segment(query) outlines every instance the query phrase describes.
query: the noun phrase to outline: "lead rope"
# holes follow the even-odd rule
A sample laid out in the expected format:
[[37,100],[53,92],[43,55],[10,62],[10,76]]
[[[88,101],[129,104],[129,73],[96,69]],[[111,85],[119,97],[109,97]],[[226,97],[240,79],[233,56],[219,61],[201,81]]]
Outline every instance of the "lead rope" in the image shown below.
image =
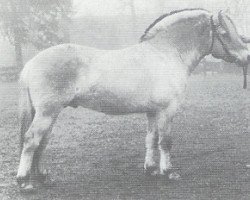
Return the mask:
[[216,32],[214,23],[213,18],[213,14],[210,18],[211,29],[212,33],[212,42],[210,47],[209,54],[213,53],[212,52],[215,39],[215,34],[214,32],[215,30]]

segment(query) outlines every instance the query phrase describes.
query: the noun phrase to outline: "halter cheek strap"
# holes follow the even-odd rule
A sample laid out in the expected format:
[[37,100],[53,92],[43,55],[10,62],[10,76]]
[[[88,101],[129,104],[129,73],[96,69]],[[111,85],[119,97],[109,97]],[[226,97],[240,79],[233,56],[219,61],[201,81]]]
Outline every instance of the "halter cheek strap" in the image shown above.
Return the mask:
[[219,33],[217,32],[217,28],[215,24],[213,18],[213,14],[210,19],[212,30],[212,43],[210,49],[211,54],[213,49],[215,38],[215,37],[217,38],[222,46],[223,49],[229,57],[234,57],[229,51],[228,49],[220,37]]

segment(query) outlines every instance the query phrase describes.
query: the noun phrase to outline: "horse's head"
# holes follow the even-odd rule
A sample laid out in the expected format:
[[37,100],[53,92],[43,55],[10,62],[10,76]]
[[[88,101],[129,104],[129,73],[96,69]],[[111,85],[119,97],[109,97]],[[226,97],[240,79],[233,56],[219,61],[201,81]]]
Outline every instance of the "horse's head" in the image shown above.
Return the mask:
[[243,42],[242,37],[238,34],[235,26],[232,20],[225,14],[221,11],[220,11],[217,18],[213,17],[212,21],[213,37],[212,55],[216,58],[219,58],[224,60],[228,62],[233,62],[239,64],[240,66],[244,66],[248,64],[250,61],[250,53],[248,49],[246,44]]
[[213,41],[211,50],[211,54],[216,58],[219,58],[224,60],[228,62],[232,62],[237,64],[243,68],[244,80],[244,84],[243,88],[246,89],[247,85],[247,67],[250,62],[250,53],[247,47],[246,43],[246,39],[244,36],[240,36],[237,32],[236,28],[233,22],[229,16],[228,16],[221,11],[220,11],[217,18],[212,17],[212,23]]

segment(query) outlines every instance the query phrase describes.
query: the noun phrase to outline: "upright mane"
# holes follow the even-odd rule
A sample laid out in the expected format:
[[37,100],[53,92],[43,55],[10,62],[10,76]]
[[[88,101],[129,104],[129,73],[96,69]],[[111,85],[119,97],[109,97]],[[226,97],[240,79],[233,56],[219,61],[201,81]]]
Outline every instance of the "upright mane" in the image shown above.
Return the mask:
[[169,13],[164,14],[155,20],[153,23],[148,26],[144,32],[144,33],[140,38],[140,42],[141,42],[145,41],[149,39],[148,36],[149,31],[153,28],[155,27],[155,25],[162,21],[164,19],[175,14],[176,14],[186,11],[196,11],[198,10],[205,11],[209,12],[205,9],[199,8],[190,8],[188,9],[184,9],[172,11]]

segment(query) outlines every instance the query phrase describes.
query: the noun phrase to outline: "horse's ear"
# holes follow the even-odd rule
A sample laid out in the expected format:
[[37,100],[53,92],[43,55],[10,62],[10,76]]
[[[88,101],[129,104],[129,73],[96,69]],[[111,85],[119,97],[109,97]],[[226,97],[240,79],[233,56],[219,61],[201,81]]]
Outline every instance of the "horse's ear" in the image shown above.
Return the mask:
[[[218,17],[218,22],[221,29],[223,29],[225,30],[221,32],[227,31],[225,32],[228,32],[229,31],[231,35],[233,32],[237,33],[237,32],[236,28],[231,19],[225,12],[221,10],[220,12],[219,10]],[[234,36],[236,36],[235,34]]]
[[227,32],[226,29],[227,31],[226,15],[224,12],[225,11],[220,10],[218,13],[217,19],[216,22],[218,28],[217,29],[219,33],[223,35],[224,34],[228,33]]
[[221,9],[218,13],[218,17],[219,23],[223,23],[226,17],[225,12],[222,10]]

